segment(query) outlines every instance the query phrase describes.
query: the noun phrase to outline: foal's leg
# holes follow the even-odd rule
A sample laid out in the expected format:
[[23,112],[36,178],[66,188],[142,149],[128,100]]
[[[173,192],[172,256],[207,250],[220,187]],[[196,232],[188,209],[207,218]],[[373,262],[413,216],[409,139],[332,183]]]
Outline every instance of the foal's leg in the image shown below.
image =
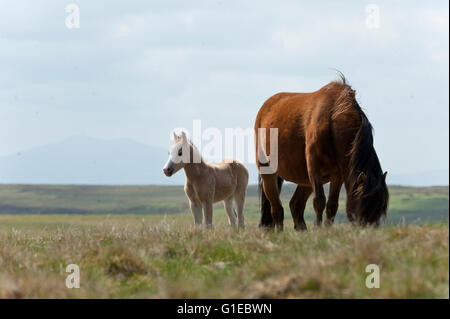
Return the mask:
[[190,208],[192,213],[194,217],[194,221],[195,225],[201,225],[202,223],[203,218],[202,207],[199,203],[194,203],[193,201],[189,201]]
[[304,218],[304,212],[306,203],[308,199],[312,192],[312,187],[302,186],[298,185],[289,203],[292,216],[294,222],[294,226],[295,230],[306,230],[307,228]]
[[213,209],[213,205],[212,201],[207,201],[202,203],[204,216],[205,223],[205,227],[208,228],[212,228],[212,219]]
[[274,223],[278,230],[283,230],[284,211],[280,200],[277,182],[277,174],[262,174],[263,188],[265,194],[270,203],[271,207],[271,212],[274,222]]
[[245,226],[245,224],[243,212],[245,200],[245,188],[243,193],[238,193],[234,195],[234,199],[237,210],[237,214],[238,224],[239,228],[244,228]]
[[338,204],[340,191],[342,186],[343,182],[340,176],[338,175],[336,176],[332,176],[330,183],[330,186],[328,200],[326,206],[326,218],[325,225],[327,226],[331,226],[334,222],[335,217],[338,209]]
[[189,205],[194,218],[194,221],[195,225],[201,225],[203,220],[202,209],[201,203],[198,201],[197,196],[193,188],[192,184],[186,182],[185,187],[185,192],[187,196],[189,201]]
[[232,208],[232,197],[231,197],[224,200],[224,205],[226,212],[228,216],[229,224],[234,227],[236,226],[236,216]]

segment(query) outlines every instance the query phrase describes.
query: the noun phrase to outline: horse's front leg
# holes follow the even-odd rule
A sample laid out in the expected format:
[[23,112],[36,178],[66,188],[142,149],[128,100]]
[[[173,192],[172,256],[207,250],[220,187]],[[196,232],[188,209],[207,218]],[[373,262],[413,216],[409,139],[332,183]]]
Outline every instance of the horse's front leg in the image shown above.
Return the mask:
[[331,226],[334,222],[335,217],[338,209],[339,196],[340,192],[343,182],[340,176],[341,175],[339,175],[331,177],[328,200],[326,206],[326,216],[325,225],[327,226]]
[[306,230],[307,228],[304,218],[304,212],[306,203],[308,199],[312,192],[312,188],[310,187],[302,186],[298,185],[289,203],[292,216],[294,222],[294,226],[295,230]]
[[203,221],[202,207],[200,203],[194,203],[194,202],[190,200],[189,202],[191,211],[193,215],[195,225],[201,225]]
[[212,221],[213,209],[213,205],[212,201],[206,201],[202,203],[205,225],[206,228],[212,228]]

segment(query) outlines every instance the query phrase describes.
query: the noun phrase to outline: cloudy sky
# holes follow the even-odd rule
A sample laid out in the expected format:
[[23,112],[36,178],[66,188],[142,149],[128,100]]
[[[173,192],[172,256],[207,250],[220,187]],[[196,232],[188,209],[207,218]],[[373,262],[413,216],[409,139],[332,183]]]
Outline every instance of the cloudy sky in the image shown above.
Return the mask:
[[[192,120],[201,119],[203,128],[252,127],[258,109],[267,98],[279,91],[314,91],[337,77],[334,68],[342,71],[357,92],[357,96],[375,129],[375,143],[384,169],[399,173],[448,168],[449,154],[449,73],[449,10],[447,1],[307,1],[147,1],[74,1],[80,8],[80,29],[66,28],[66,6],[70,1],[5,1],[0,2],[0,157],[79,135],[105,139],[128,138],[144,143],[164,147],[168,147],[170,130],[176,127],[192,127]],[[379,7],[379,28],[368,28],[366,7],[371,2]]]

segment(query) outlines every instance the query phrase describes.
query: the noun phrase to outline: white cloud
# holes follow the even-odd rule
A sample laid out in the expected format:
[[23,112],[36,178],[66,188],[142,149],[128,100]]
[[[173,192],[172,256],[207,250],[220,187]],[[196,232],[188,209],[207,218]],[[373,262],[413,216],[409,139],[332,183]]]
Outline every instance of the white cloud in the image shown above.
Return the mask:
[[[207,125],[222,128],[251,126],[257,111],[263,101],[277,91],[313,91],[336,77],[332,67],[343,71],[355,88],[376,130],[376,143],[384,162],[394,169],[403,167],[405,160],[400,154],[408,154],[409,169],[420,168],[426,160],[424,153],[416,154],[410,150],[426,149],[434,154],[430,160],[435,167],[448,167],[448,115],[448,5],[446,1],[422,3],[379,1],[381,28],[372,30],[365,27],[365,4],[358,1],[342,3],[331,1],[318,4],[293,1],[226,1],[116,2],[79,0],[81,29],[68,31],[64,24],[66,4],[53,1],[20,2],[3,0],[0,5],[0,137],[0,155],[78,134],[102,137],[127,137],[166,147],[168,133],[173,127],[191,125],[193,119],[203,119]],[[442,136],[443,142],[433,142],[436,134]],[[402,121],[408,113],[408,122]]]

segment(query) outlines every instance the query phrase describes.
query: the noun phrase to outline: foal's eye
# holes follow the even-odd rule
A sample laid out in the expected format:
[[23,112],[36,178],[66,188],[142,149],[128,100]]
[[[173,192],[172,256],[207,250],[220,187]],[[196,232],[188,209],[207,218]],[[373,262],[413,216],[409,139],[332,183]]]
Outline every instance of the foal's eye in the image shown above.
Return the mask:
[[180,148],[178,152],[178,156],[182,156],[182,149]]

